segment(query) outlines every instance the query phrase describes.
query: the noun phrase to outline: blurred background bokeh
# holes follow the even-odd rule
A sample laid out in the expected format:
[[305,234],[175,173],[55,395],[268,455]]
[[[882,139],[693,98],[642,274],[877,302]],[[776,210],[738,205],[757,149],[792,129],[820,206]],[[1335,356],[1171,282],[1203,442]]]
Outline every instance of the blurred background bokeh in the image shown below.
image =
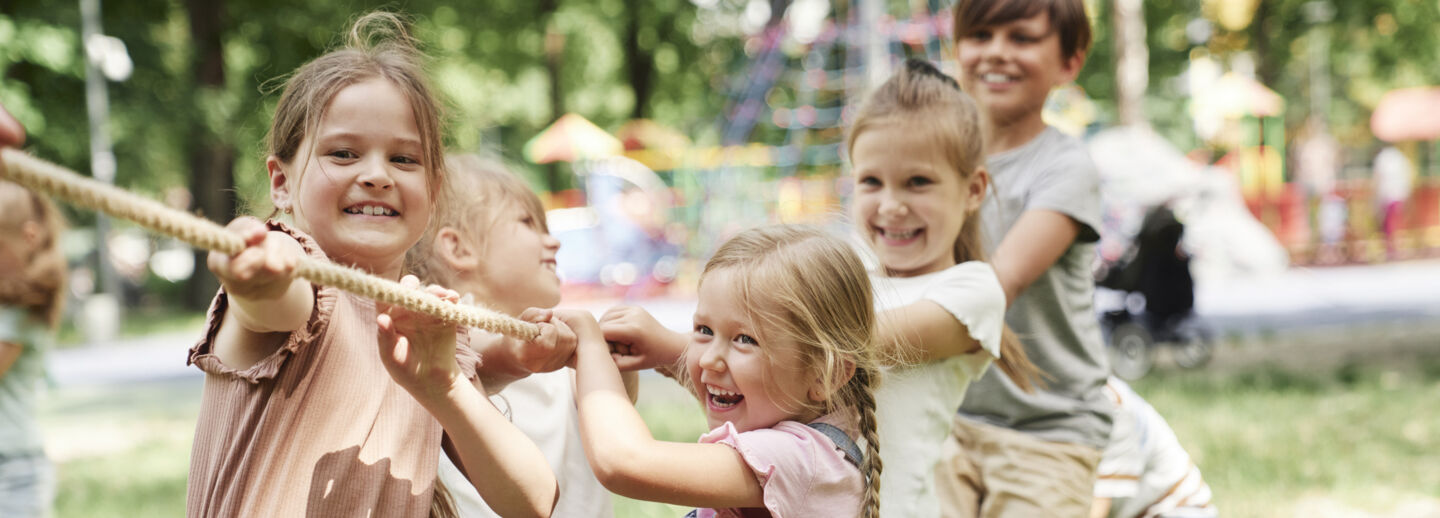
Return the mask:
[[[815,222],[843,232],[850,184],[841,139],[855,102],[905,57],[925,57],[954,72],[948,0],[492,0],[486,1],[0,0],[0,102],[29,129],[28,152],[223,223],[238,214],[270,214],[262,142],[284,75],[338,42],[346,21],[377,7],[410,14],[447,107],[449,148],[501,155],[541,193],[558,238],[566,304],[601,310],[620,301],[645,305],[671,327],[688,330],[698,269],[716,246],[738,230],[769,222]],[[1101,280],[1128,260],[1154,209],[1163,206],[1185,229],[1180,245],[1193,260],[1196,342],[1157,344],[1161,337],[1123,326],[1138,304],[1122,282],[1097,293],[1118,368],[1165,415],[1203,470],[1226,516],[1440,516],[1440,240],[1440,3],[1433,0],[1088,0],[1096,41],[1078,81],[1051,94],[1046,121],[1087,140],[1101,174],[1106,219],[1096,263]],[[73,272],[62,349],[49,356],[54,381],[45,404],[47,448],[60,465],[59,516],[180,515],[201,375],[183,362],[216,286],[199,253],[128,224],[67,208],[74,228],[65,238]],[[698,407],[664,378],[649,377],[639,406],[659,437],[691,442],[704,430]],[[679,516],[679,509],[621,500],[616,516]]]

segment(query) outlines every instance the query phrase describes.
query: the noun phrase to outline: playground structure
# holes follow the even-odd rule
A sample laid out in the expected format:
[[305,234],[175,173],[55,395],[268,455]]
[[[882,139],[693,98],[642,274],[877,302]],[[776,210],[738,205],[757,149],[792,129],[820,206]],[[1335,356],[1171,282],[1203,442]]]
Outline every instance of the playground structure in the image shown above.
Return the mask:
[[[698,146],[679,132],[650,121],[631,121],[619,130],[619,139],[590,137],[588,147],[614,148],[622,141],[624,161],[571,158],[581,189],[551,196],[563,241],[597,253],[563,252],[568,259],[585,263],[565,269],[567,283],[598,286],[611,295],[642,296],[693,286],[701,262],[717,244],[746,227],[777,222],[843,226],[843,202],[852,186],[844,179],[843,134],[856,103],[906,57],[926,58],[953,74],[954,60],[946,55],[951,21],[947,8],[931,0],[903,17],[865,11],[866,3],[833,7],[814,34],[802,37],[785,21],[771,24],[745,42],[750,57],[728,81],[724,107],[717,116],[718,143]],[[1206,143],[1220,158],[1191,154],[1189,166],[1164,158],[1224,204],[1208,203],[1195,216],[1214,219],[1217,209],[1225,216],[1215,223],[1187,222],[1212,247],[1248,246],[1247,254],[1217,252],[1201,258],[1202,277],[1220,272],[1271,271],[1295,264],[1367,263],[1440,254],[1440,180],[1426,143],[1401,144],[1411,157],[1420,156],[1421,166],[1393,243],[1396,254],[1388,254],[1380,232],[1369,169],[1339,170],[1326,193],[1311,193],[1296,174],[1296,135],[1286,129],[1286,99],[1245,74],[1217,71],[1209,87],[1195,90],[1190,115],[1198,126],[1211,125]],[[1099,132],[1095,107],[1077,85],[1058,89],[1047,104],[1047,122],[1091,139]],[[1165,200],[1108,196],[1107,211],[1127,218]],[[1322,218],[1332,226],[1339,215],[1339,238],[1323,239]],[[1110,228],[1125,239],[1126,223]],[[1216,266],[1218,256],[1232,264]]]
[[559,192],[551,196],[552,226],[562,241],[562,273],[570,289],[624,297],[654,295],[658,284],[681,290],[693,289],[702,261],[727,238],[744,229],[766,223],[809,223],[843,227],[843,200],[852,186],[844,179],[843,132],[851,111],[876,80],[874,55],[881,69],[888,70],[908,57],[921,56],[947,67],[952,63],[940,55],[950,22],[948,12],[932,1],[929,8],[902,19],[852,8],[826,16],[814,37],[798,37],[788,23],[774,23],[749,40],[753,57],[730,79],[724,108],[717,117],[720,139],[716,146],[693,146],[685,136],[649,121],[631,121],[617,133],[625,146],[623,157],[572,162],[582,192]]

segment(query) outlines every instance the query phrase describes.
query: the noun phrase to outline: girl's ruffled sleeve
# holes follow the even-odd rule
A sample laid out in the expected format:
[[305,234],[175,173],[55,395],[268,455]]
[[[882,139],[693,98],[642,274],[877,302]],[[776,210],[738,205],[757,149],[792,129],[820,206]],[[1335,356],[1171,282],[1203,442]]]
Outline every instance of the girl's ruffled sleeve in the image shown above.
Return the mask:
[[[724,444],[736,450],[755,475],[762,488],[765,506],[774,518],[793,518],[817,516],[845,516],[857,514],[863,499],[863,484],[859,470],[848,462],[831,441],[820,432],[800,423],[784,421],[772,428],[738,433],[731,423],[727,422],[702,436],[700,443]],[[719,516],[729,516],[722,511]]]
[[461,373],[467,380],[474,382],[478,376],[478,370],[483,363],[481,355],[471,347],[471,333],[469,328],[464,326],[458,326],[456,340],[456,361]]
[[[994,270],[987,262],[971,261],[956,265],[942,272],[933,284],[925,289],[923,298],[934,302],[942,307],[964,325],[970,335],[990,357],[984,360],[999,359],[1006,304],[1005,293]],[[989,362],[975,362],[975,367],[982,370]],[[972,376],[978,376],[980,372],[971,372]]]
[[[338,289],[311,284],[315,291],[314,304],[309,322],[300,329],[289,333],[282,345],[271,354],[245,369],[235,369],[223,364],[213,351],[214,341],[228,305],[228,298],[223,287],[217,293],[208,312],[204,335],[190,350],[187,360],[187,365],[195,365],[207,374],[238,377],[251,383],[256,383],[276,376],[285,362],[298,348],[316,342],[322,338],[327,330],[338,296]],[[309,257],[314,259],[329,260],[310,236],[284,223],[272,220],[266,223],[271,230],[283,232],[295,238]]]

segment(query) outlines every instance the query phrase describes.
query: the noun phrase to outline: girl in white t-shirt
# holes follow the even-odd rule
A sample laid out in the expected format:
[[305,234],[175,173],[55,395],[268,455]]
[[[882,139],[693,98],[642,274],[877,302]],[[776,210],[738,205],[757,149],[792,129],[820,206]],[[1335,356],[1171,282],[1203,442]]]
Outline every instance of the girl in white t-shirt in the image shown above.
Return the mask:
[[887,345],[893,365],[876,393],[881,447],[886,468],[881,483],[881,516],[931,517],[940,516],[933,472],[968,385],[993,361],[1020,386],[1030,388],[1035,369],[1004,323],[1005,295],[993,269],[984,261],[978,212],[990,182],[984,166],[983,141],[976,106],[955,81],[924,61],[908,60],[905,66],[867,98],[851,127],[847,143],[856,187],[850,214],[859,235],[874,253],[878,264],[871,272],[878,314],[879,343]]

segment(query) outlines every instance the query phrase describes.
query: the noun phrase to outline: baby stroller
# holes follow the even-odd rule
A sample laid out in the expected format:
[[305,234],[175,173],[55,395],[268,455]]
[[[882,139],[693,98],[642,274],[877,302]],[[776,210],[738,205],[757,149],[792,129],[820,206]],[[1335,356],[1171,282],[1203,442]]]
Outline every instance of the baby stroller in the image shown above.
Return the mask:
[[1169,208],[1162,205],[1149,210],[1130,249],[1113,264],[1102,266],[1096,285],[1119,293],[1124,303],[1101,313],[1100,320],[1113,373],[1122,378],[1134,380],[1146,374],[1152,366],[1154,351],[1158,346],[1168,346],[1177,364],[1184,368],[1194,368],[1206,364],[1213,355],[1213,334],[1194,313],[1194,284],[1189,268],[1190,258],[1178,247],[1185,228]]

